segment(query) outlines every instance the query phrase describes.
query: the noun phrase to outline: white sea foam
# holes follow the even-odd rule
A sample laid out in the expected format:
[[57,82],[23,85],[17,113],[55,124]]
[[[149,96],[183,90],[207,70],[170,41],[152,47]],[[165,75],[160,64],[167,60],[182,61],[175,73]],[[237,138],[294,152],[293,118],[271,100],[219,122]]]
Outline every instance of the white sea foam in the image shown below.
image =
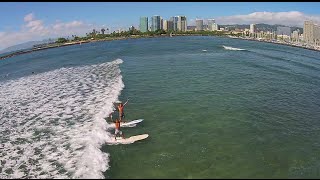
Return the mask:
[[244,50],[245,50],[247,49],[234,48],[235,47],[225,46],[223,44],[224,49],[229,50],[239,50],[237,51],[241,50],[239,51]]
[[106,131],[110,125],[104,120],[113,110],[113,102],[117,101],[121,91],[124,87],[119,66],[123,61],[120,58],[111,62],[95,65],[77,67],[63,68],[48,72],[25,77],[0,84],[0,155],[1,159],[0,178],[104,178],[103,174],[109,167],[109,154],[103,153],[100,149],[101,145],[107,142],[112,138],[110,133]]

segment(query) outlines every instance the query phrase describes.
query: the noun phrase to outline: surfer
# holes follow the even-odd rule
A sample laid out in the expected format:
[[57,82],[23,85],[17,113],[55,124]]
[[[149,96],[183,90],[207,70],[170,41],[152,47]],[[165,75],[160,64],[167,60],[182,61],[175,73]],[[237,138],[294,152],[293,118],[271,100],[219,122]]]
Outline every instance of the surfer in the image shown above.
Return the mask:
[[124,110],[124,106],[128,103],[129,99],[129,97],[126,102],[124,104],[120,103],[119,104],[117,107],[118,107],[119,115],[120,122],[121,121],[123,121],[124,116],[125,118]]
[[112,118],[112,114],[111,112],[109,116],[112,122],[113,121],[115,124],[115,141],[118,133],[124,140],[124,136],[121,130],[120,131],[120,126],[121,120],[120,122],[117,118],[114,122]]
[[115,125],[115,141],[118,133],[121,137],[122,135],[123,140],[125,138],[121,130],[120,129],[120,121],[117,119],[116,118]]

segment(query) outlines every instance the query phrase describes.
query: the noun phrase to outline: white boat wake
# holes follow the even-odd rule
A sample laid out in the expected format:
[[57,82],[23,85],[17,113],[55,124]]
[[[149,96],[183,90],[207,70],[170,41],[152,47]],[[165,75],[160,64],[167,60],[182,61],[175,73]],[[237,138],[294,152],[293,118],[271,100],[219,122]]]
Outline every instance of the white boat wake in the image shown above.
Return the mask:
[[226,46],[222,45],[224,49],[229,50],[233,50],[240,51],[245,50],[247,49],[234,48],[235,47]]

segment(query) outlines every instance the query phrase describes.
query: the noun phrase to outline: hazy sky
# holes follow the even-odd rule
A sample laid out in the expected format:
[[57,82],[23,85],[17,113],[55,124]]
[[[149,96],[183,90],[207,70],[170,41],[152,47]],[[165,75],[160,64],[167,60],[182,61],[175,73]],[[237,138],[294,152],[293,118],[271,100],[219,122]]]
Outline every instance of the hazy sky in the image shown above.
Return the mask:
[[138,27],[139,23],[139,16],[145,16],[150,17],[154,15],[161,15],[165,20],[172,16],[183,15],[187,16],[188,25],[193,25],[195,18],[214,18],[218,24],[238,24],[261,23],[273,24],[296,25],[302,27],[304,20],[309,20],[320,21],[320,2],[226,2],[147,2],[148,3],[140,2],[75,2],[77,3],[69,2],[19,2],[15,3],[11,2],[0,2],[0,50],[7,47],[17,44],[32,40],[41,40],[45,38],[63,36],[75,34],[82,35],[90,31],[94,28],[99,30],[103,27],[108,28],[112,31],[121,28],[127,29],[131,25]]

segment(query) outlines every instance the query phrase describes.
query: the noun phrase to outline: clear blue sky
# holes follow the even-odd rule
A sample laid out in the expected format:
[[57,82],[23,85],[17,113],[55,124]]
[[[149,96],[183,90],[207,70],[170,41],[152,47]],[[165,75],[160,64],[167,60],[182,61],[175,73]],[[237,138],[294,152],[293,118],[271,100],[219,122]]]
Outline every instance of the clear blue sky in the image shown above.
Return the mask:
[[314,2],[258,2],[189,2],[132,2],[75,2],[77,3],[69,2],[0,2],[0,15],[1,19],[0,24],[0,31],[5,31],[5,29],[18,30],[24,22],[23,18],[25,15],[33,12],[37,19],[41,19],[46,24],[51,24],[58,20],[65,22],[69,21],[78,20],[99,24],[116,24],[120,26],[138,25],[140,16],[146,16],[159,15],[166,19],[172,16],[179,15],[184,15],[191,19],[198,17],[201,18],[214,18],[218,16],[226,16],[243,14],[247,14],[258,11],[268,11],[272,12],[289,11],[299,11],[308,14],[320,14],[320,2]]

